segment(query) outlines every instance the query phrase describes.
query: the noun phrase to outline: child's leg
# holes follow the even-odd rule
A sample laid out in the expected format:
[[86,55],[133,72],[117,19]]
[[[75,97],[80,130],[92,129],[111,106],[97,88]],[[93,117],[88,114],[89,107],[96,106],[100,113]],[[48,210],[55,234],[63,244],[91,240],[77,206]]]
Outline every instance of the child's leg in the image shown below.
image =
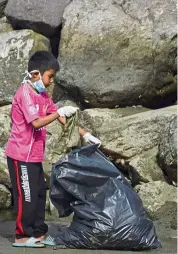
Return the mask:
[[27,238],[33,236],[33,228],[35,220],[39,189],[39,178],[40,172],[39,167],[39,163],[29,163],[17,161],[10,158],[7,158],[8,165],[11,181],[13,191],[14,205],[15,209],[17,213],[16,224],[16,239]]
[[45,215],[46,197],[46,192],[47,186],[44,178],[44,174],[43,170],[42,163],[40,163],[39,168],[40,172],[39,177],[39,181],[38,183],[39,187],[39,191],[37,204],[36,215],[34,225],[33,237],[38,238],[45,235],[46,234],[48,230],[48,226],[44,223],[45,219]]

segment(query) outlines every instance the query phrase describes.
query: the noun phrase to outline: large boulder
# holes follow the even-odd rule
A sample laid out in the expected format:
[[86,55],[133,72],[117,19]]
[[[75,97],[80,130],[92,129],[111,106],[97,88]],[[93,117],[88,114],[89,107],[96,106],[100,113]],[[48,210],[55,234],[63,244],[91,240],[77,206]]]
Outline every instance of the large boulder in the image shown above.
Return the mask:
[[7,2],[7,0],[0,0],[0,19],[3,15],[4,17],[4,10],[6,6]]
[[160,181],[154,181],[156,182],[152,182],[141,185],[136,186],[137,191],[143,202],[144,206],[149,214],[150,218],[156,221],[158,220],[160,225],[161,223],[166,228],[171,227],[176,230],[177,224],[177,191],[175,187],[171,186],[164,182]]
[[66,7],[71,1],[72,0],[55,0],[51,1],[45,0],[41,1],[35,0],[26,1],[22,0],[9,0],[5,10],[5,13],[8,19],[12,25],[15,29],[31,29],[46,36],[51,36],[55,34],[59,29],[62,22],[62,18],[64,10]]
[[61,69],[58,76],[61,86],[66,87],[76,99],[88,106],[93,107],[108,107],[136,105],[142,105],[153,108],[162,106],[169,105],[176,100],[176,38],[176,0],[169,1],[165,0],[142,1],[138,0],[124,1],[126,0],[85,0],[74,0],[66,9],[64,16],[64,21],[59,49],[60,53],[59,58]]
[[165,127],[165,128],[161,134],[159,147],[157,156],[158,162],[165,175],[165,176],[169,183],[172,183],[177,184],[177,115],[176,117],[172,119],[172,121],[168,123]]
[[[102,142],[101,150],[113,158],[115,163],[119,162],[121,158],[125,160],[138,171],[140,178],[143,182],[159,180],[163,180],[163,175],[161,170],[157,164],[156,157],[160,140],[160,134],[168,123],[177,115],[177,106],[172,106],[163,109],[147,111],[130,115],[124,114],[123,109],[88,109],[83,112],[80,122],[81,126],[87,128],[100,138]],[[125,111],[127,111],[126,107]]]
[[48,39],[41,35],[34,32],[30,30],[23,30],[19,31],[14,31],[0,34],[0,78],[1,76],[0,83],[0,105],[4,105],[10,103],[11,103],[14,93],[22,81],[24,77],[24,73],[27,68],[27,64],[30,56],[34,53],[39,50],[50,50],[50,44]]

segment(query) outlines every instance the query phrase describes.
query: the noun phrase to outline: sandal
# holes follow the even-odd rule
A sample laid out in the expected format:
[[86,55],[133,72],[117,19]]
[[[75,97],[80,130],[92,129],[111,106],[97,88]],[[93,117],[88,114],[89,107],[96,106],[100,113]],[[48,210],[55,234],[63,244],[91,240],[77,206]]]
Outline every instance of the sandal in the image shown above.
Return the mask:
[[48,235],[50,236],[48,236],[42,241],[41,242],[42,244],[50,246],[55,246],[56,245],[55,240],[52,236]]
[[40,241],[37,239],[33,237],[30,237],[27,241],[23,242],[16,242],[11,245],[14,247],[22,247],[37,248],[44,248],[45,246],[45,245],[41,243],[39,244]]

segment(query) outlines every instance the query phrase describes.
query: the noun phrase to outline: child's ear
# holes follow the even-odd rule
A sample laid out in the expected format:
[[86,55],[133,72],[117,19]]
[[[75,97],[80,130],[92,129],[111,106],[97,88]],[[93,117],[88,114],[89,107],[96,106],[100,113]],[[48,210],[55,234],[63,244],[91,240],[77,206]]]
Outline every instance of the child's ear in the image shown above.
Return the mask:
[[37,71],[36,73],[32,73],[32,79],[34,80],[38,80],[40,77],[39,73]]

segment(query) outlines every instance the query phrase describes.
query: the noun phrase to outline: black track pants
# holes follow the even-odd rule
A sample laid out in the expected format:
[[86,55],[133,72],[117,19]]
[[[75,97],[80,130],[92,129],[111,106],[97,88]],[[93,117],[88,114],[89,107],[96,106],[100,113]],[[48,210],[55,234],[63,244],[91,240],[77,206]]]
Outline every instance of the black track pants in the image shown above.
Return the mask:
[[31,236],[38,237],[45,234],[48,230],[48,226],[44,223],[45,217],[46,190],[46,184],[44,178],[44,174],[43,170],[42,163],[34,163],[18,161],[11,158],[7,157],[7,161],[9,170],[12,187],[14,203],[14,207],[17,214],[16,223],[16,238],[31,237]]

